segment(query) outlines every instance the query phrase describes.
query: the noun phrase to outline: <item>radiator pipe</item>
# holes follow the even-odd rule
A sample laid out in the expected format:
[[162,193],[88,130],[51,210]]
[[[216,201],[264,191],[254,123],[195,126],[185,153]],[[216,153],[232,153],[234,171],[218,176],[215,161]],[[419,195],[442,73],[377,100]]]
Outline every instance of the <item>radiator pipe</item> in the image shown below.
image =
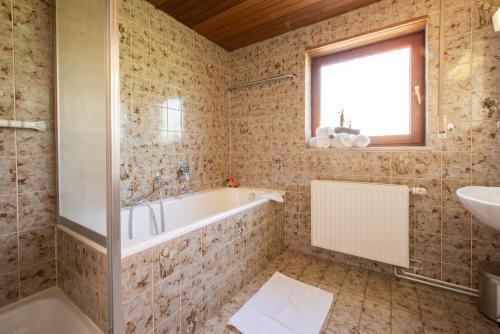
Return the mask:
[[394,275],[399,278],[436,287],[456,292],[475,297],[478,297],[478,290],[461,286],[456,284],[451,283],[440,280],[427,277],[420,275],[407,272],[403,269],[401,269],[402,274],[398,273],[398,269],[395,265],[394,270]]

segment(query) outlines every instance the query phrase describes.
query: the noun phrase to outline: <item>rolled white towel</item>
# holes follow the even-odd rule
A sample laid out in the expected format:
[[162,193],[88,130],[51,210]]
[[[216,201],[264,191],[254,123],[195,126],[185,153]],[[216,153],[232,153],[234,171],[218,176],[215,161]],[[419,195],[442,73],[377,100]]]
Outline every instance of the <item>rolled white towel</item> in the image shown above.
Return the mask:
[[309,147],[315,148],[319,148],[321,149],[330,147],[330,142],[328,137],[324,136],[316,136],[318,137],[313,137],[309,139]]
[[369,137],[365,135],[357,135],[353,138],[352,143],[352,144],[354,147],[363,148],[367,147],[370,143],[371,142],[370,137]]
[[340,148],[348,148],[352,147],[353,142],[353,138],[354,136],[349,134],[343,133],[339,133],[334,136],[333,141],[333,147]]
[[335,132],[333,128],[331,127],[320,127],[316,129],[316,136],[325,136],[333,139],[333,137],[335,134]]

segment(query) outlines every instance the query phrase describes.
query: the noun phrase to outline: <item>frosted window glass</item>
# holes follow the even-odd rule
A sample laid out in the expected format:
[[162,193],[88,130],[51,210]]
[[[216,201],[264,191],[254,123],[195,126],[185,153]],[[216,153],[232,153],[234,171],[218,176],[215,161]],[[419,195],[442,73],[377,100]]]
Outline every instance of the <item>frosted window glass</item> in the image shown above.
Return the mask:
[[339,126],[339,115],[343,109],[346,121],[351,121],[353,128],[360,129],[362,133],[371,136],[402,135],[410,134],[410,73],[411,69],[410,48],[405,48],[391,51],[349,60],[321,67],[321,126]]

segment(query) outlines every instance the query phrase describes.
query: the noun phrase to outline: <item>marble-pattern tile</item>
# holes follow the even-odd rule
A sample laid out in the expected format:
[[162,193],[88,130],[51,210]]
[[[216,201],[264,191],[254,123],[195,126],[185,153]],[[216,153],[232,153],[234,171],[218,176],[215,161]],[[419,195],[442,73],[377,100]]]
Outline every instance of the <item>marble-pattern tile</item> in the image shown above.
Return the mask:
[[442,179],[470,179],[472,166],[471,159],[471,154],[468,152],[442,152]]
[[413,176],[414,174],[414,154],[411,152],[407,152],[403,153],[391,153],[391,175],[400,177]]
[[459,266],[446,263],[442,263],[442,280],[448,282],[464,286],[472,286],[471,277],[471,272],[468,266]]
[[202,229],[199,229],[176,238],[153,248],[153,272],[155,281],[163,279],[173,273],[183,269],[201,257],[201,251],[202,247],[201,243],[202,235]]
[[155,327],[154,333],[163,334],[179,334],[181,333],[180,324],[180,311],[168,319],[164,321],[157,325],[155,324],[156,329]]
[[51,30],[46,28],[50,26],[50,16],[48,15],[42,14],[27,7],[18,5],[14,2],[13,7],[14,40],[15,44],[22,47],[46,50],[50,50],[52,44],[51,37]]
[[[179,186],[175,179],[175,167],[178,161],[187,159],[192,168],[192,180],[191,185],[194,191],[204,190],[220,186],[229,172],[229,133],[218,132],[218,129],[229,123],[228,94],[226,90],[229,85],[229,53],[174,20],[145,1],[135,1],[128,9],[120,12],[120,23],[123,37],[120,45],[121,73],[123,77],[134,75],[131,84],[123,85],[121,93],[124,107],[121,111],[123,119],[129,110],[133,112],[130,120],[135,125],[133,130],[121,132],[122,147],[131,147],[131,163],[127,171],[128,180],[134,180],[134,185],[125,184],[121,187],[130,190],[122,192],[122,204],[127,205],[131,199],[147,192],[154,175],[158,172],[172,180],[172,186],[167,189],[169,196],[179,193]],[[199,159],[212,161],[206,164],[198,164]],[[165,162],[171,166],[165,166]]]
[[212,253],[216,251],[219,247],[221,236],[221,228],[223,223],[219,223],[215,224],[211,224],[203,227],[202,232],[202,255],[204,256]]
[[150,333],[153,329],[153,316],[152,293],[150,288],[142,293],[132,298],[128,301],[122,304],[122,318],[124,330],[124,333],[130,334],[135,333],[140,334],[144,333],[145,334]]
[[53,129],[49,126],[49,130],[44,132],[25,130],[19,130],[16,132],[17,150],[19,155],[54,155],[55,151]]
[[0,195],[10,195],[16,193],[16,173],[15,158],[11,157],[0,157],[0,168],[3,172],[0,176]]
[[[204,234],[200,229],[166,242],[151,249],[129,256],[122,260],[122,266],[125,274],[122,278],[122,291],[125,291],[124,312],[133,313],[128,305],[141,296],[151,293],[153,300],[153,315],[155,331],[164,333],[170,331],[187,333],[200,327],[207,317],[215,315],[220,308],[220,301],[229,299],[272,260],[283,246],[269,247],[269,244],[282,244],[284,240],[282,234],[283,223],[280,219],[284,210],[266,203],[249,210],[206,226]],[[146,315],[140,315],[137,309],[134,314],[127,317],[133,320],[127,320],[127,330],[131,332],[144,331],[149,324],[145,323]],[[220,246],[212,240],[206,244],[215,247],[213,251],[202,253],[201,248],[203,237],[207,240],[208,234],[214,232],[224,240],[231,240]],[[132,277],[143,274],[143,264],[148,264],[144,267],[154,268],[153,285],[148,283],[137,285]],[[239,220],[244,221],[244,232],[233,241],[232,224]],[[251,240],[251,250],[247,251],[246,239]]]
[[15,130],[13,129],[2,128],[1,130],[0,128],[0,156],[11,156],[15,155],[15,139],[14,134]]
[[46,191],[44,192],[39,192],[20,194],[18,198],[19,204],[19,227],[20,231],[27,230],[48,225],[52,225],[56,223],[56,194],[52,191]]
[[181,282],[180,274],[174,274],[169,277],[153,287],[154,301],[154,312],[155,322],[159,323],[173,316],[178,313],[181,308],[180,282]]
[[471,232],[471,217],[470,213],[466,210],[462,208],[459,209],[455,208],[447,209],[449,208],[443,208],[442,215],[442,228],[443,234],[450,236],[460,237],[465,239],[470,238]]
[[[5,0],[0,3],[0,118],[23,120],[46,120],[49,124],[49,132],[35,132],[27,130],[0,129],[0,217],[0,236],[3,240],[0,273],[2,284],[0,302],[2,306],[54,285],[56,279],[54,258],[55,242],[53,225],[55,221],[55,180],[54,157],[49,157],[50,163],[46,163],[44,156],[55,155],[54,143],[52,101],[52,74],[53,70],[52,55],[51,0]],[[48,191],[40,193],[33,193],[39,190]]]
[[62,248],[60,244],[61,240],[58,240],[58,249],[62,249],[62,254],[57,254],[60,261],[72,271],[76,274],[80,276],[84,276],[85,270],[86,257],[85,252],[85,244],[81,240],[76,238],[68,233],[64,232],[63,234],[62,243],[63,241]]
[[194,304],[200,297],[202,293],[202,261],[198,259],[197,261],[188,266],[182,271],[181,276],[180,289],[181,287],[181,304],[183,308],[190,303]]
[[19,298],[19,273],[16,271],[9,273],[2,273],[0,276],[0,307],[5,306],[9,304],[18,300]]
[[18,270],[18,245],[17,234],[9,234],[0,236],[0,268],[2,268],[2,274],[5,274],[14,271]]
[[466,33],[471,31],[471,7],[469,3],[462,6],[454,7],[446,10],[445,15],[446,18],[444,27],[445,31],[445,37],[449,37],[458,35]]
[[17,199],[15,195],[9,196],[0,196],[0,235],[12,233],[17,232]]
[[38,263],[54,260],[55,256],[55,234],[54,225],[48,226],[39,228],[21,232],[19,234],[19,263],[21,268],[34,265]]
[[415,176],[423,178],[437,178],[441,176],[439,171],[441,170],[441,161],[442,157],[440,152],[415,152]]
[[58,263],[62,266],[58,267],[58,273],[57,274],[58,280],[57,284],[74,304],[83,311],[85,307],[84,300],[84,294],[85,290],[84,281],[64,264]]
[[[13,118],[14,114],[14,80],[7,78],[0,78],[0,117],[7,118]],[[5,69],[4,72],[9,71],[8,69]]]
[[152,258],[152,249],[146,250],[128,257],[122,260],[122,297],[124,301],[126,301],[144,291],[151,289],[153,283],[152,264],[151,262]]
[[492,120],[486,120],[472,121],[472,150],[476,152],[487,152],[496,151],[500,150],[500,131],[495,120],[491,119]]
[[107,257],[92,245],[74,237],[59,227],[57,227],[57,284],[84,314],[90,318],[99,328],[104,329],[108,328],[107,277]]
[[51,7],[52,5],[52,1],[50,0],[14,0],[17,4],[23,5],[43,14],[50,14]]
[[435,207],[419,206],[417,211],[415,209],[415,219],[414,224],[416,232],[417,231],[433,234],[440,234],[441,232],[442,211],[439,207]]
[[17,163],[18,173],[18,182],[19,192],[28,192],[50,190],[55,189],[55,162],[53,156],[45,156],[20,156]]
[[108,258],[97,250],[90,246],[86,245],[85,250],[85,257],[86,255],[85,264],[85,276],[84,276],[87,281],[94,289],[98,290],[100,289],[101,281],[104,275],[101,269],[101,263],[106,261]]
[[472,177],[473,181],[496,181],[500,180],[500,168],[498,168],[500,160],[500,151],[494,151],[490,154],[486,153],[480,153],[472,152]]
[[21,269],[20,272],[20,288],[21,298],[26,297],[56,285],[56,267],[55,260],[53,260],[48,262],[34,265],[34,266]]
[[470,268],[471,264],[471,240],[447,236],[443,236],[442,243],[442,261],[445,263],[457,265],[457,266],[468,267]]
[[16,118],[21,119],[26,119],[30,120],[37,119],[47,120],[53,118],[53,109],[51,97],[52,93],[52,87],[50,86],[37,84],[29,81],[25,81],[17,80],[16,83],[15,98]]

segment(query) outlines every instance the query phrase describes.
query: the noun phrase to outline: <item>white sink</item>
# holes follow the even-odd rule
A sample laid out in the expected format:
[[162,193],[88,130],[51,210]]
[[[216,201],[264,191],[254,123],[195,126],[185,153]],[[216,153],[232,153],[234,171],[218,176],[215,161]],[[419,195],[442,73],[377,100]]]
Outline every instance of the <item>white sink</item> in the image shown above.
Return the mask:
[[483,223],[493,228],[498,231],[500,231],[500,187],[467,186],[458,189],[456,192],[459,199],[466,208],[478,219]]

